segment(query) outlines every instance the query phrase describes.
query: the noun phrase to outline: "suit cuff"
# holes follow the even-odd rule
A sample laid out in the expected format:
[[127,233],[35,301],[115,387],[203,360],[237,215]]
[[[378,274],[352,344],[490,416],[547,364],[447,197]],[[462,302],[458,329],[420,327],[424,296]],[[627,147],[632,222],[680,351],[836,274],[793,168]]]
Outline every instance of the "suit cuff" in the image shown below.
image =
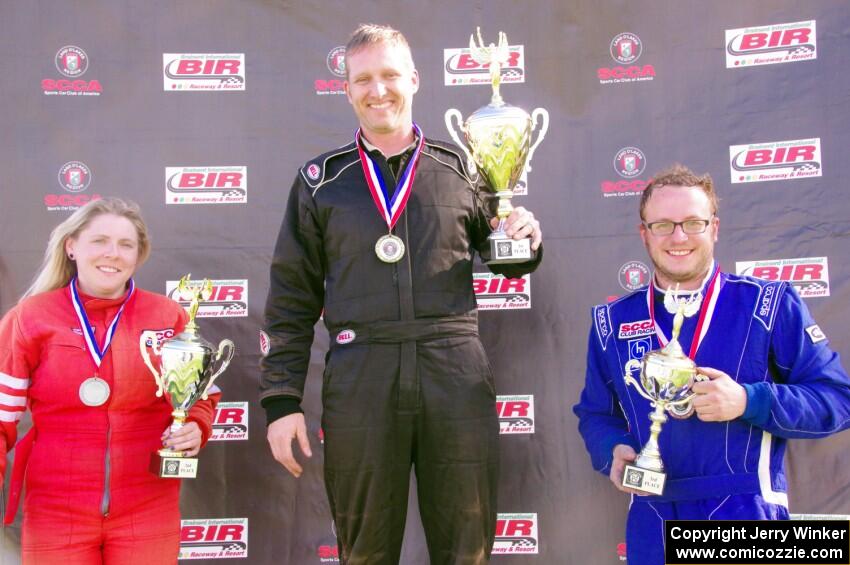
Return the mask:
[[747,405],[741,419],[753,425],[760,427],[766,425],[769,418],[770,410],[772,402],[772,395],[769,384],[764,382],[760,383],[742,383],[747,395]]
[[267,425],[279,419],[294,413],[304,413],[300,406],[300,401],[297,397],[284,396],[266,397],[261,401],[261,405],[265,409]]

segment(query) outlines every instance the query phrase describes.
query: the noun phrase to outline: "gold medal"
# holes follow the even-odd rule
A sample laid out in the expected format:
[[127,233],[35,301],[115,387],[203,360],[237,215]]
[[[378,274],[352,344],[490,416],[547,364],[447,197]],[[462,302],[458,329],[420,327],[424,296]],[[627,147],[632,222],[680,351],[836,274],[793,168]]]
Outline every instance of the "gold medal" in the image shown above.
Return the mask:
[[110,388],[107,382],[96,375],[87,379],[81,383],[79,390],[79,396],[84,405],[95,407],[104,404],[108,399],[110,395]]
[[394,263],[399,261],[404,256],[405,248],[403,241],[398,237],[392,234],[387,234],[378,239],[375,246],[375,250],[376,254],[381,261],[388,263]]

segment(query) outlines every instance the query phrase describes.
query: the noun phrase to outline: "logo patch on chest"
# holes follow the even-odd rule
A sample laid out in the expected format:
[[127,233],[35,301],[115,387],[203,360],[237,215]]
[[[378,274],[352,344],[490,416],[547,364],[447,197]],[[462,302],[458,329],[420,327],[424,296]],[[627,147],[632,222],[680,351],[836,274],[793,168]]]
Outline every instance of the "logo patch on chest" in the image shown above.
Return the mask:
[[633,339],[628,341],[629,353],[629,358],[630,360],[634,359],[639,361],[643,358],[645,354],[652,350],[652,343],[650,338],[640,338],[638,339]]
[[[166,328],[164,329],[160,329],[142,330],[142,332],[147,331],[154,332],[156,335],[157,345],[161,345],[164,341],[173,337],[175,333],[173,328]],[[148,338],[144,344],[148,347],[153,347],[152,339]]]
[[619,326],[618,339],[624,339],[633,338],[652,335],[655,330],[654,322],[650,319],[646,320],[624,323]]

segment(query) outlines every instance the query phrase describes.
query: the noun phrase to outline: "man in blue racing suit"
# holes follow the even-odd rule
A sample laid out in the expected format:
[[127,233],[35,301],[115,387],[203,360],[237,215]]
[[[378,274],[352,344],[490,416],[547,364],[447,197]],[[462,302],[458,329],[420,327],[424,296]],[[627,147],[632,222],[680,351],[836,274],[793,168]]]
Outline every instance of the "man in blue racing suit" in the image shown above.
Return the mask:
[[621,485],[623,470],[649,438],[651,405],[623,379],[625,364],[665,345],[671,334],[673,317],[663,305],[664,291],[678,284],[684,295],[701,293],[702,301],[699,311],[684,321],[678,341],[706,379],[693,385],[695,417],[668,420],[658,439],[667,477],[663,495],[633,496],[626,525],[627,556],[630,565],[664,565],[664,519],[788,519],[789,513],[783,458],[788,438],[820,438],[850,427],[850,380],[798,294],[787,282],[772,282],[720,272],[712,256],[718,233],[717,199],[711,178],[678,165],[660,173],[648,184],[640,202],[640,234],[655,269],[652,284],[606,305],[595,306],[589,339],[585,388],[574,410],[594,468],[608,476],[620,491],[643,495]]

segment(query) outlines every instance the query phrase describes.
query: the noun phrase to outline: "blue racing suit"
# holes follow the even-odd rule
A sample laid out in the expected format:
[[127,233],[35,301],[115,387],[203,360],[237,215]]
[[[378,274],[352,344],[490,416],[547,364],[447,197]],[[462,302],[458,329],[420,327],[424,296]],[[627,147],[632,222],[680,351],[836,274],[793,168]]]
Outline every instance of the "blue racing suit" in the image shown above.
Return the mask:
[[[787,438],[820,438],[850,427],[850,380],[796,291],[787,282],[772,282],[720,272],[718,297],[705,322],[710,324],[694,358],[697,366],[722,370],[746,389],[747,406],[743,416],[728,422],[703,422],[695,416],[682,420],[670,418],[660,432],[659,444],[667,475],[663,496],[633,496],[626,527],[627,554],[629,565],[664,565],[663,521],[669,519],[788,519],[787,488],[783,460]],[[647,292],[653,293],[655,321],[665,336],[671,334],[672,316],[663,307],[663,293],[652,286],[647,290],[639,290],[609,304],[595,306],[589,340],[585,388],[574,410],[594,468],[608,476],[616,444],[628,444],[638,452],[649,438],[651,404],[623,381],[625,363],[661,346],[650,316]],[[698,321],[696,316],[685,320],[679,340],[685,352],[689,351]]]

